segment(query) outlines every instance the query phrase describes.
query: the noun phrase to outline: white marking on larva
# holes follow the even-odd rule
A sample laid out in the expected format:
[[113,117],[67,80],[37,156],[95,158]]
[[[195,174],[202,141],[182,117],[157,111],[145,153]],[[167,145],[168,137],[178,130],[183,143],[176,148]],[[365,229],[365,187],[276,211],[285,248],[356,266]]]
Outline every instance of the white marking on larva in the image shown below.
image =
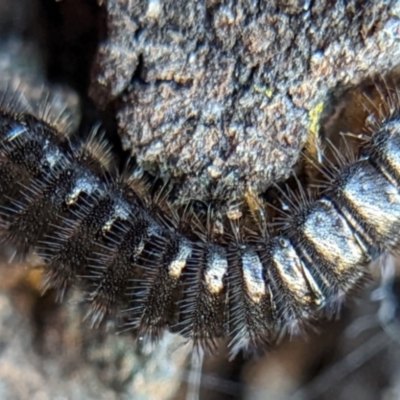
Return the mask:
[[245,251],[242,255],[242,266],[243,276],[247,294],[253,302],[258,303],[261,301],[266,292],[266,286],[263,277],[263,266],[258,256],[254,251],[249,249]]
[[59,163],[60,159],[64,156],[62,152],[57,147],[53,146],[51,146],[51,143],[47,139],[43,147],[45,158],[49,166],[49,167],[53,167]]
[[170,277],[174,279],[178,279],[186,265],[188,257],[191,255],[192,249],[190,243],[186,240],[181,240],[179,244],[179,249],[178,253],[170,264],[168,268],[168,273]]
[[62,154],[58,151],[48,151],[45,153],[45,157],[48,164],[50,168],[53,168],[60,160],[62,156]]
[[221,249],[214,248],[207,254],[207,265],[204,276],[206,285],[209,293],[213,294],[217,294],[221,292],[224,288],[223,281],[228,269],[228,264],[225,252]]
[[74,186],[71,188],[71,192],[66,196],[66,205],[70,205],[74,204],[81,193],[85,193],[89,195],[93,194],[93,193],[99,189],[99,184],[93,179],[89,179],[91,178],[85,175],[84,176],[78,177],[75,182]]
[[22,134],[28,131],[28,129],[25,125],[18,123],[17,122],[5,135],[4,140],[9,141],[11,141],[15,139],[21,135]]
[[149,223],[146,229],[146,236],[149,237],[153,236],[162,238],[164,236],[164,232],[163,231],[160,227],[154,220],[151,219],[147,221],[149,222]]
[[129,218],[130,214],[130,208],[128,203],[122,199],[118,199],[120,200],[114,205],[114,207],[113,211],[108,221],[106,221],[102,228],[103,233],[104,232],[109,231],[114,223],[117,219],[123,220],[127,220]]
[[144,249],[145,245],[145,243],[143,239],[142,239],[139,244],[135,247],[134,256],[136,260],[140,255]]

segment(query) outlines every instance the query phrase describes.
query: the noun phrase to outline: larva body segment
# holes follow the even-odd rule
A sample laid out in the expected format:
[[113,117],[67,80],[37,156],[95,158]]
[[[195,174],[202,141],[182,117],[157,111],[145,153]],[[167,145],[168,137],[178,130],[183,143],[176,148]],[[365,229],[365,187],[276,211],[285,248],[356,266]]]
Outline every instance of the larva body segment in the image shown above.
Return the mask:
[[184,285],[183,298],[179,305],[179,322],[177,326],[178,330],[185,336],[189,338],[196,344],[213,349],[216,345],[215,340],[224,336],[227,332],[227,327],[225,321],[227,320],[226,311],[227,296],[228,262],[226,250],[221,246],[216,245],[212,243],[204,243],[200,241],[194,244],[192,256],[188,262]]
[[[337,175],[315,199],[302,203],[286,220],[286,230],[268,238],[263,231],[256,237],[247,237],[239,223],[240,234],[223,237],[220,241],[210,237],[199,238],[173,224],[163,223],[169,218],[156,218],[132,188],[132,180],[111,176],[106,147],[65,141],[47,124],[29,115],[17,115],[3,111],[1,115],[0,136],[0,186],[4,191],[0,196],[2,239],[15,247],[17,252],[25,254],[30,250],[36,251],[44,260],[44,288],[55,288],[60,299],[71,285],[77,285],[85,292],[93,325],[109,320],[132,329],[139,335],[156,338],[167,328],[180,333],[196,345],[213,348],[217,339],[228,337],[232,355],[240,350],[269,346],[282,332],[297,333],[321,315],[321,309],[336,311],[346,295],[357,287],[367,276],[366,264],[384,252],[397,246],[400,220],[399,168],[400,164],[400,124],[396,117],[386,119],[353,161],[339,166]],[[21,176],[21,183],[14,182]]]
[[292,333],[298,333],[302,324],[313,319],[314,314],[322,304],[322,296],[318,287],[311,282],[308,272],[298,252],[289,239],[282,236],[272,239],[268,245],[268,250],[263,264],[270,283],[270,289],[275,307],[278,329]]
[[366,250],[361,246],[353,228],[340,211],[328,198],[322,197],[307,207],[305,206],[301,213],[292,216],[292,227],[290,231],[290,235],[304,264],[306,269],[311,275],[327,303],[335,307],[343,300],[343,296],[356,285],[365,273],[365,265],[370,259]]
[[[47,214],[48,208],[43,208],[36,202],[41,195],[46,182],[58,167],[66,161],[56,142],[57,138],[57,133],[45,124],[41,124],[34,118],[27,116],[19,116],[1,113],[1,120],[2,154],[0,166],[1,176],[0,181],[2,213],[1,229],[4,233],[4,237],[14,245],[19,254],[25,255],[34,243],[40,231],[43,220],[54,215],[51,211]],[[42,221],[36,224],[38,216],[42,217]],[[38,209],[28,212],[29,207]],[[32,206],[34,200],[36,204]]]
[[227,309],[227,316],[228,336],[232,339],[230,344],[232,354],[237,353],[242,348],[247,350],[263,346],[269,345],[274,333],[272,312],[273,306],[271,294],[268,284],[268,277],[265,273],[263,265],[259,256],[253,247],[237,243],[232,243],[228,250],[228,280],[227,284],[228,300],[226,305]]
[[398,243],[399,239],[398,235],[399,225],[399,196],[398,185],[395,180],[390,181],[368,160],[362,160],[351,166],[350,174],[344,178],[336,195],[340,200],[343,209],[349,214],[357,216],[357,218],[352,219],[352,223],[358,232],[360,237],[365,245],[369,247],[369,253],[381,252],[385,249],[393,249]]
[[393,112],[393,117],[391,118],[384,119],[382,123],[375,127],[376,132],[372,136],[367,148],[367,155],[386,178],[390,180],[394,185],[398,184],[400,177],[400,136],[398,131],[399,129],[400,117],[397,110]]
[[142,257],[138,261],[138,265],[143,271],[142,277],[133,284],[132,293],[137,304],[132,320],[130,324],[137,329],[140,334],[152,337],[159,337],[167,325],[170,327],[176,324],[178,320],[177,314],[178,302],[181,299],[183,271],[187,264],[188,259],[192,251],[192,246],[187,240],[179,235],[173,235],[169,231],[156,228],[149,238],[146,242]]
[[120,221],[115,224],[114,228],[107,236],[107,244],[101,247],[90,264],[89,269],[90,291],[89,289],[88,300],[90,307],[88,314],[91,316],[93,326],[100,324],[105,316],[109,316],[112,321],[118,321],[121,323],[122,317],[119,312],[123,308],[127,305],[132,297],[126,287],[132,286],[126,282],[136,281],[140,276],[140,270],[134,267],[136,260],[143,250],[145,238],[147,238],[151,222],[141,213],[136,213],[132,211],[127,219],[128,223]]

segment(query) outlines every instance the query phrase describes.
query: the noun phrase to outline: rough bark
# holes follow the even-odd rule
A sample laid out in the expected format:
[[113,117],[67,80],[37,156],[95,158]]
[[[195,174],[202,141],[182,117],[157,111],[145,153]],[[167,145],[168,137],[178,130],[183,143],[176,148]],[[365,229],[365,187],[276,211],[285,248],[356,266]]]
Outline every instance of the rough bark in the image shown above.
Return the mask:
[[124,148],[128,149],[142,167],[173,181],[179,197],[202,199],[210,197],[231,198],[249,187],[260,193],[274,182],[288,177],[298,159],[309,129],[309,115],[317,104],[327,101],[330,92],[339,87],[355,85],[367,77],[385,73],[400,61],[399,34],[399,2],[381,0],[334,2],[323,0],[311,1],[267,1],[234,0],[216,1],[109,0],[104,2],[107,24],[107,36],[99,47],[93,68],[90,95],[99,107],[114,106]]

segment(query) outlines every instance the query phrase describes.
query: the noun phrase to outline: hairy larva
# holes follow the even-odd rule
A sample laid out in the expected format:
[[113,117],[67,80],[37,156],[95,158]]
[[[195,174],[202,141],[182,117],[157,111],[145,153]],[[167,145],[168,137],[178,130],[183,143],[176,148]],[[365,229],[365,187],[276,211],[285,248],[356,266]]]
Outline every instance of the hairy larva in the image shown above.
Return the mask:
[[153,203],[144,198],[133,173],[129,169],[118,175],[110,165],[109,149],[102,139],[98,140],[91,135],[87,141],[66,139],[47,123],[27,113],[18,113],[3,109],[0,116],[0,172],[1,236],[3,243],[13,246],[16,256],[23,256],[33,250],[44,260],[43,289],[55,289],[60,301],[71,286],[78,286],[85,294],[92,323],[95,327],[105,321],[133,331],[141,337],[157,338],[167,328],[184,336],[197,346],[212,350],[218,340],[227,337],[231,354],[270,346],[283,332],[296,333],[328,312],[336,313],[348,293],[357,289],[368,276],[366,265],[385,251],[394,249],[399,242],[400,212],[400,118],[397,110],[390,106],[388,112],[376,122],[370,137],[352,158],[336,157],[336,164],[325,176],[325,188],[312,197],[301,194],[296,207],[287,197],[292,206],[283,223],[283,229],[268,233],[269,228],[259,216],[264,214],[263,205],[255,200],[249,208],[254,210],[232,219],[223,219],[223,232],[216,235],[209,210],[204,217],[191,212],[169,211],[169,205],[161,194]]

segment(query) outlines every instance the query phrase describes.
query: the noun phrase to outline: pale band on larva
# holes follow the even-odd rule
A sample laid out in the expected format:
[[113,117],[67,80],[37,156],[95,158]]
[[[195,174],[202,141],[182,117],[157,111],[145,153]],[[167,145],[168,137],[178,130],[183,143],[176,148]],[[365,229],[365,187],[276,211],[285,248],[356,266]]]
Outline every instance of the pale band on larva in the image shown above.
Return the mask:
[[283,332],[296,333],[325,313],[336,312],[346,296],[357,288],[367,277],[367,264],[398,244],[400,228],[400,118],[394,113],[384,119],[353,160],[338,166],[336,175],[316,197],[292,212],[285,223],[288,228],[269,237],[262,232],[237,239],[232,235],[220,241],[212,237],[193,235],[173,224],[163,223],[137,194],[128,173],[117,176],[109,165],[109,149],[102,145],[65,138],[49,125],[28,114],[16,114],[3,110],[0,114],[0,196],[1,236],[3,243],[14,247],[17,255],[23,256],[33,250],[42,257],[44,264],[43,289],[56,289],[60,301],[72,284],[80,287],[86,295],[93,326],[109,320],[140,335],[156,339],[166,328],[181,334],[197,345],[212,349],[220,338],[229,338],[232,355],[242,349],[249,350],[271,345]]

